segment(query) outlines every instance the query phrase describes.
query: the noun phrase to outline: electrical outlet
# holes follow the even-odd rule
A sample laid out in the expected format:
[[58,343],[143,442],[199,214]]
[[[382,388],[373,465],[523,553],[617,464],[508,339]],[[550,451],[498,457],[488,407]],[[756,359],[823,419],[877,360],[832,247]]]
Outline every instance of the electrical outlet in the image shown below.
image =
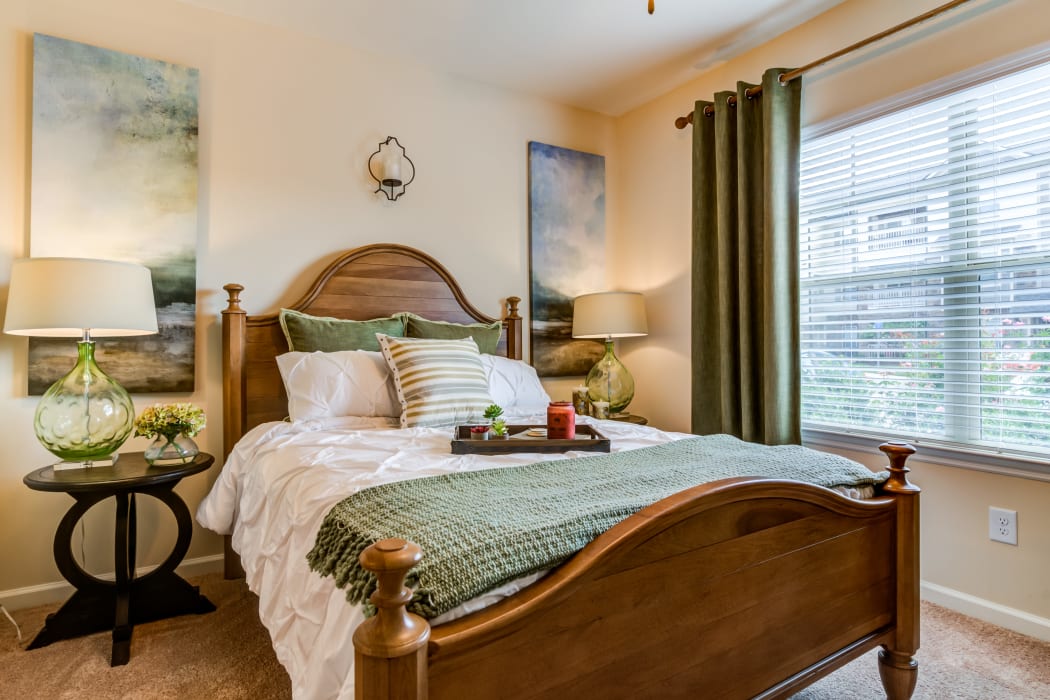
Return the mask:
[[991,540],[1013,545],[1017,545],[1017,511],[1009,510],[993,507],[989,507],[989,536]]

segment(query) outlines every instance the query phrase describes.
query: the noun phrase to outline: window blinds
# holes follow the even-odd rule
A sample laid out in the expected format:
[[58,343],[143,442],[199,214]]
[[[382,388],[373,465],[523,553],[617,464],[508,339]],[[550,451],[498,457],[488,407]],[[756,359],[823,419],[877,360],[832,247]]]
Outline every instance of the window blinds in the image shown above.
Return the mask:
[[800,222],[803,413],[806,427],[853,430],[1004,450],[1037,451],[1050,446],[1050,66],[1037,67],[803,142],[801,168]]

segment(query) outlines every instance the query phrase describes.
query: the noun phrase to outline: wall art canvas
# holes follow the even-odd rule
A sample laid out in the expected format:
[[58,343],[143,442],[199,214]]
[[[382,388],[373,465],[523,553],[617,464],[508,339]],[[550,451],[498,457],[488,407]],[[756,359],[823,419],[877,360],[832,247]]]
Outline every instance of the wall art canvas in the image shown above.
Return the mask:
[[[160,333],[156,335],[122,338],[98,338],[95,351],[100,367],[133,393],[193,391],[194,385],[198,157],[198,70],[40,34],[35,34],[33,52],[32,162],[30,256],[85,257],[137,262],[151,268]],[[37,395],[74,366],[77,344],[67,339],[30,338],[29,392]]]
[[531,360],[539,375],[545,377],[585,375],[603,354],[604,348],[602,342],[571,338],[573,301],[577,295],[605,290],[605,164],[602,156],[530,141],[529,156],[530,266]]

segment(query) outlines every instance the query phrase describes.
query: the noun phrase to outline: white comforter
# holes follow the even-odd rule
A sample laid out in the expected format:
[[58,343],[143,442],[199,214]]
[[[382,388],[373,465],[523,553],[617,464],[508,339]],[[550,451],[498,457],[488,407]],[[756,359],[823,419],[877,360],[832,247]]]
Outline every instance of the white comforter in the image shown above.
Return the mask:
[[[341,418],[287,423],[267,423],[252,430],[238,443],[213,487],[196,512],[199,523],[221,534],[232,534],[232,546],[240,554],[249,588],[260,597],[260,618],[269,631],[279,660],[290,674],[295,699],[352,698],[354,685],[352,632],[363,618],[361,606],[350,605],[330,577],[322,577],[310,570],[305,560],[327,511],[344,497],[361,489],[388,482],[433,475],[536,462],[561,457],[587,456],[588,452],[569,452],[562,455],[527,453],[493,456],[450,454],[451,429],[418,428],[398,429],[394,420],[374,418]],[[602,421],[596,424],[612,441],[612,451],[633,449],[688,437],[622,422]],[[539,578],[541,573],[511,583],[454,609],[433,622],[446,621],[489,605]],[[543,424],[546,416],[510,416],[508,424]]]

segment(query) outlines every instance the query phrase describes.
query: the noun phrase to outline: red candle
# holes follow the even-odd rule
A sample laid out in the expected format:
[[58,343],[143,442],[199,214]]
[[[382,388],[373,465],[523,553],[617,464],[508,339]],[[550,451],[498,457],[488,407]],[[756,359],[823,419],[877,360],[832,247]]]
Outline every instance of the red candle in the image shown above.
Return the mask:
[[550,403],[547,410],[547,439],[575,439],[575,412],[572,402],[566,401]]

